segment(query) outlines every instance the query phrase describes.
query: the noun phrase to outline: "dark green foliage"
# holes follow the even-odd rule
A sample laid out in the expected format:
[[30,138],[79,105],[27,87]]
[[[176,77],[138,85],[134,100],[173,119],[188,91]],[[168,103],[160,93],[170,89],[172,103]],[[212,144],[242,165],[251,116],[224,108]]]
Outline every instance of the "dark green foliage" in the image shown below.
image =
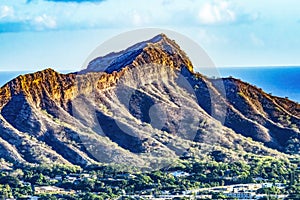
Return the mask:
[[[296,169],[299,163],[295,161],[291,162],[284,160],[276,159],[269,157],[257,158],[253,158],[247,163],[241,161],[239,162],[226,163],[213,161],[209,162],[205,162],[197,160],[181,160],[174,166],[167,168],[150,172],[131,172],[127,171],[122,167],[114,165],[106,166],[93,166],[85,169],[69,166],[43,166],[20,169],[10,172],[3,172],[0,176],[0,193],[1,197],[8,198],[12,196],[20,199],[24,196],[29,195],[34,195],[34,186],[41,186],[50,185],[62,188],[67,191],[72,190],[78,192],[71,194],[41,194],[39,199],[67,199],[71,200],[80,199],[105,199],[118,197],[126,193],[128,195],[138,194],[159,195],[164,191],[168,191],[172,194],[180,194],[184,191],[192,189],[244,183],[254,183],[259,182],[258,177],[272,183],[280,182],[290,186],[285,189],[280,189],[276,187],[258,189],[257,193],[266,194],[290,194],[291,197],[296,197],[300,192],[300,188],[297,181],[298,173]],[[221,199],[226,197],[221,193],[212,193],[213,197]],[[60,176],[62,180],[53,181],[51,177]],[[69,178],[70,176],[77,177],[73,181]],[[219,151],[215,153],[219,156]]]

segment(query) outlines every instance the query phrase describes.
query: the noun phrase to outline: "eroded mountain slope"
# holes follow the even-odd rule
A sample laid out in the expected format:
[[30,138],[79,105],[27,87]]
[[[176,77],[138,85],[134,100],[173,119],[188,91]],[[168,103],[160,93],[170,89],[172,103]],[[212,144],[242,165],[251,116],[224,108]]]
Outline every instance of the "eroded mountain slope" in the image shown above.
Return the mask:
[[0,88],[0,156],[11,162],[20,163],[71,163],[84,166],[90,163],[99,162],[125,163],[140,166],[159,165],[156,163],[166,163],[173,159],[188,155],[209,159],[210,152],[220,149],[228,154],[229,159],[243,159],[243,155],[250,153],[262,155],[285,156],[281,153],[268,147],[284,152],[299,152],[297,144],[299,132],[299,104],[288,100],[272,96],[255,87],[236,79],[211,79],[193,72],[193,67],[189,59],[176,43],[163,35],[159,35],[152,39],[138,44],[123,51],[98,58],[92,61],[86,70],[77,73],[60,74],[50,69],[18,77]]

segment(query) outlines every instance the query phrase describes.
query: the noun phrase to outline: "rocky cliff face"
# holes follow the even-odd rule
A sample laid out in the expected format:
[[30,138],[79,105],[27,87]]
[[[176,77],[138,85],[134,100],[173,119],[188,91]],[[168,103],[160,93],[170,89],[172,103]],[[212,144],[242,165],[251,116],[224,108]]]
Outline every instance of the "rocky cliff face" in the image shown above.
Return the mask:
[[118,52],[114,52],[102,57],[99,57],[91,61],[87,67],[88,68],[82,71],[87,72],[92,72],[90,71],[98,72],[100,71],[110,73],[114,71],[121,71],[125,67],[133,67],[151,63],[152,64],[159,64],[172,67],[178,69],[184,66],[188,68],[188,70],[193,71],[193,67],[191,62],[188,58],[184,51],[182,51],[175,41],[171,40],[164,34],[160,34],[149,40],[141,42],[134,45],[122,51]]
[[209,159],[210,152],[219,149],[228,154],[231,159],[243,159],[245,155],[253,153],[262,155],[287,156],[283,153],[299,153],[300,105],[287,99],[272,96],[255,87],[234,78],[212,79],[193,72],[193,67],[188,57],[175,42],[161,34],[149,40],[139,43],[123,51],[94,59],[85,70],[77,73],[60,74],[51,69],[20,76],[3,86],[0,90],[0,156],[8,161],[18,163],[71,163],[83,166],[95,162],[105,162],[124,163],[139,166],[148,166],[152,164],[163,163],[186,155]]

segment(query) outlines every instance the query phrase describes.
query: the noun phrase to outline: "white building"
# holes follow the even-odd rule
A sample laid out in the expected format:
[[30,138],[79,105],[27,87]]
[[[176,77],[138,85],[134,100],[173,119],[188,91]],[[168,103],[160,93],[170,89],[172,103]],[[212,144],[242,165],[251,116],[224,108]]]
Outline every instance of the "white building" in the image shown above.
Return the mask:
[[185,177],[191,175],[189,173],[182,171],[176,171],[169,173],[171,174],[175,177]]
[[252,199],[255,195],[257,193],[253,192],[239,192],[237,193],[224,193],[225,196],[233,198],[242,199]]
[[262,183],[262,188],[269,188],[273,186],[273,183]]

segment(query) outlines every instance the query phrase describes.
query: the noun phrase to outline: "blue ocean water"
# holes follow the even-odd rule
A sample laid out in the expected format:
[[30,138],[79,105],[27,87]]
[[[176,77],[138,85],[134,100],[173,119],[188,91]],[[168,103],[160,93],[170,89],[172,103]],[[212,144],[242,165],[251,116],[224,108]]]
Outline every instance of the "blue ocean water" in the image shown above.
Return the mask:
[[284,97],[288,97],[288,98],[297,102],[300,102],[300,67],[249,67],[245,68],[219,68],[218,70],[223,78],[224,77],[232,76],[240,79],[251,84],[263,89],[266,93],[271,93],[276,96]]
[[[272,93],[274,95],[282,97],[287,97],[292,100],[300,102],[300,67],[244,67],[239,68],[233,67],[235,68],[218,68],[220,76],[225,77],[232,76],[240,79],[258,87],[261,88],[268,93]],[[22,72],[0,72],[0,86],[4,85],[5,83],[21,74],[29,73],[24,71]]]

